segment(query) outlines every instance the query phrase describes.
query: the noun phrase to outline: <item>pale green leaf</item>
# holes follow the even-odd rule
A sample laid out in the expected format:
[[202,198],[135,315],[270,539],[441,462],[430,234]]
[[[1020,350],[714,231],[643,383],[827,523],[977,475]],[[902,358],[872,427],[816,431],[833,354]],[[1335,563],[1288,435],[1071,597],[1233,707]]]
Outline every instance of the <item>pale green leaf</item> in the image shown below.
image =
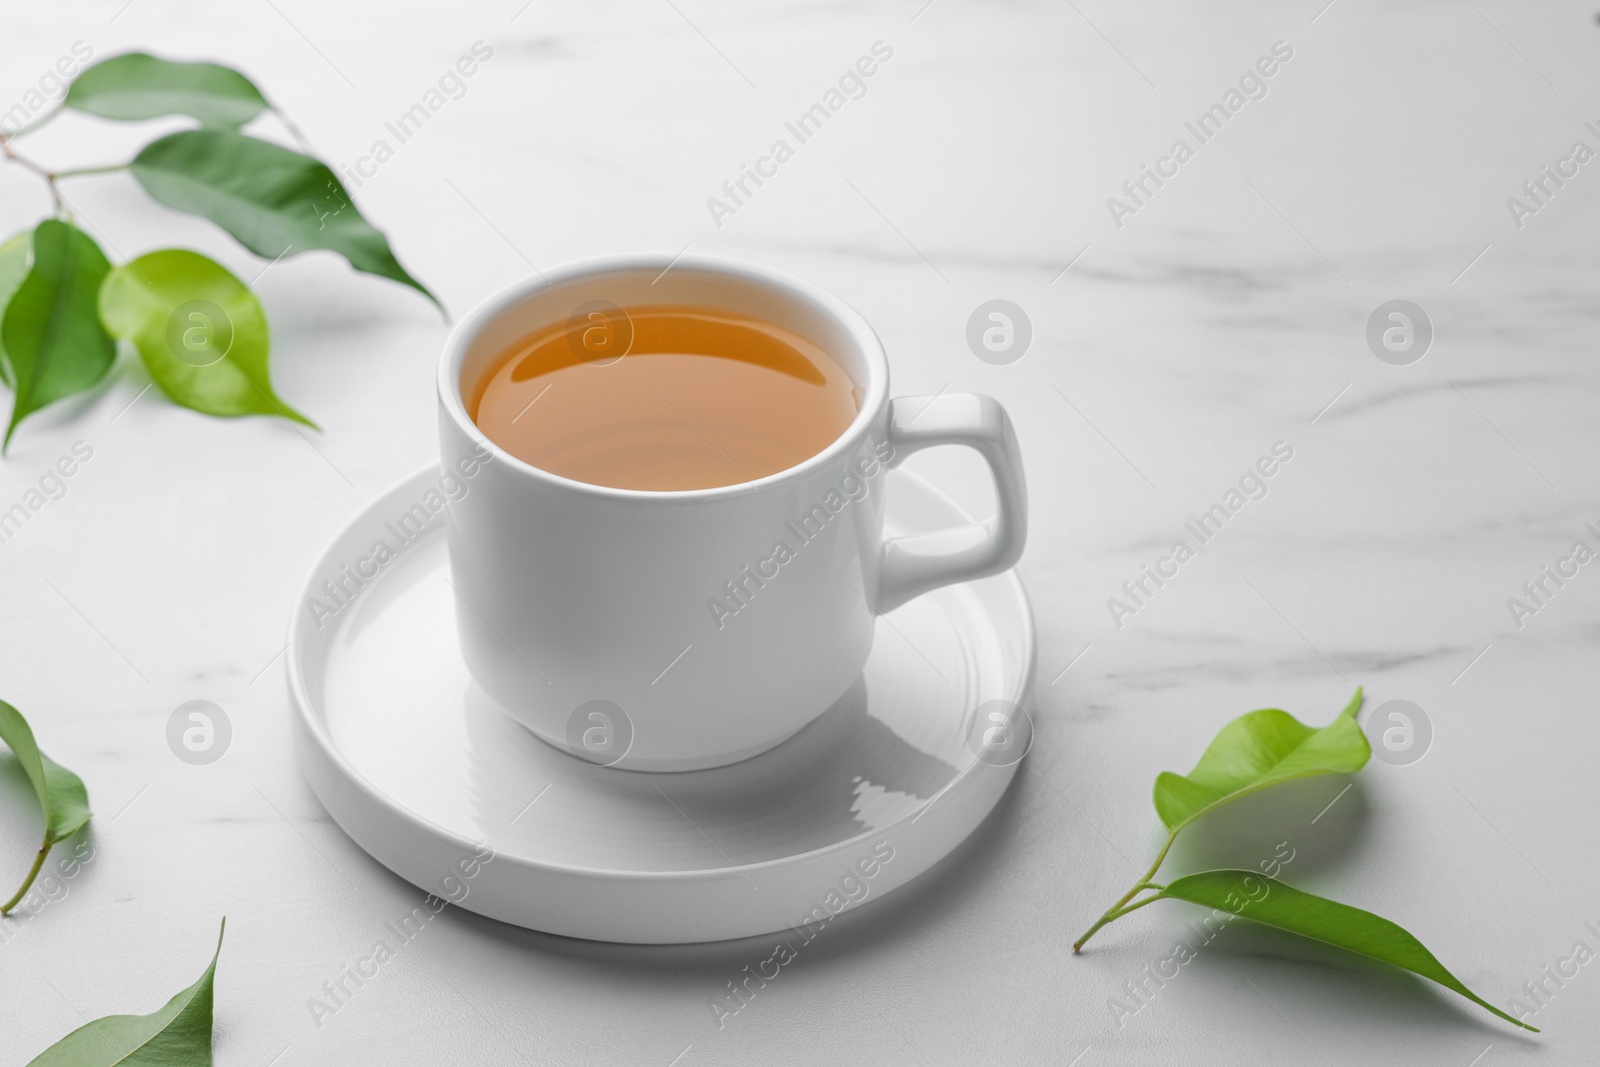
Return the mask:
[[78,776],[41,753],[41,761],[45,777],[47,794],[51,802],[49,814],[49,840],[52,845],[70,837],[88,821],[91,815],[85,785]]
[[[26,231],[15,235],[0,245],[0,318],[11,298],[26,276],[31,265],[32,233]],[[0,342],[0,381],[9,387],[14,385],[14,378],[2,344]]]
[[273,260],[317,249],[331,250],[345,257],[355,269],[404,283],[434,300],[433,295],[400,266],[385,237],[362,217],[338,179],[325,164],[298,152],[236,132],[219,130],[190,130],[169,135],[147,145],[129,165],[135,177],[152,198],[172,208],[212,220],[255,254]]
[[1370,756],[1370,746],[1354,717],[1362,702],[1362,690],[1358,688],[1349,704],[1333,722],[1317,730],[1303,724],[1281,709],[1264,709],[1246,713],[1222,728],[1188,776],[1163,771],[1154,784],[1154,804],[1169,833],[1174,833],[1216,807],[1263,788],[1296,779],[1327,773],[1352,773],[1364,766]]
[[94,241],[71,224],[54,219],[42,222],[32,235],[32,265],[6,306],[0,324],[0,337],[11,372],[15,398],[4,441],[7,445],[22,419],[52,402],[89,389],[106,376],[115,360],[115,343],[102,327],[96,309],[100,284],[111,267]]
[[34,790],[46,825],[46,836],[48,837],[50,806],[47,783],[42,764],[42,755],[30,726],[18,710],[7,702],[0,701],[0,739],[6,743]]
[[1452,974],[1416,937],[1391,921],[1367,911],[1301,891],[1275,879],[1247,870],[1213,870],[1181,877],[1159,890],[1158,897],[1185,901],[1238,914],[1244,918],[1322,942],[1407,970],[1441,985],[1521,1028],[1536,1030],[1477,996]]
[[133,343],[156,384],[176,403],[214,416],[277,415],[308,425],[315,425],[276,396],[269,378],[270,335],[267,319],[258,299],[243,282],[208,257],[186,250],[163,250],[144,255],[108,274],[100,295],[99,314],[109,333]]
[[172,61],[137,52],[110,57],[85,69],[71,84],[62,106],[112,120],[135,121],[171,115],[188,115],[207,125],[232,128],[242,126],[270,107],[266,99],[249,79],[233,69],[213,63]]
[[28,722],[15,707],[0,700],[0,740],[5,742],[33,788],[43,816],[44,832],[34,865],[13,897],[0,908],[0,915],[8,912],[21,900],[30,887],[51,847],[72,835],[87,822],[91,815],[85,785],[78,776],[53,761],[41,751]]
[[29,1062],[28,1067],[209,1067],[212,1063],[213,999],[215,970],[225,929],[224,918],[214,958],[196,982],[171,998],[159,1011],[145,1016],[116,1015],[99,1018],[73,1031]]

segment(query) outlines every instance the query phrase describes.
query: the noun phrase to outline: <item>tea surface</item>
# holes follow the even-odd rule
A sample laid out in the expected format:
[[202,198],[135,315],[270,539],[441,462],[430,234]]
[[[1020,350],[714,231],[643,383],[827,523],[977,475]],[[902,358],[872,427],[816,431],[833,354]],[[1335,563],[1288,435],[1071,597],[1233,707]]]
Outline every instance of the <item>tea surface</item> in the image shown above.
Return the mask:
[[639,490],[687,490],[736,484],[786,470],[823,450],[842,434],[858,413],[857,386],[836,360],[810,341],[763,320],[716,308],[664,306],[627,308],[626,318],[601,313],[548,327],[523,338],[500,355],[468,400],[469,414],[489,438],[512,455],[546,471],[591,484]]

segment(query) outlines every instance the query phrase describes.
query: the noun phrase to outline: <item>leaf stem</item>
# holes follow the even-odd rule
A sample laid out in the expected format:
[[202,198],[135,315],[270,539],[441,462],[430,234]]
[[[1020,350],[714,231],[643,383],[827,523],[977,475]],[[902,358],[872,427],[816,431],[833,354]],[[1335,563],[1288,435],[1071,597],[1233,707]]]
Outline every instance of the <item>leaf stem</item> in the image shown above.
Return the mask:
[[91,167],[76,168],[55,172],[50,176],[56,179],[119,172],[127,169],[128,163],[120,163]]
[[56,209],[59,213],[64,208],[64,201],[55,182],[55,176],[49,171],[18,153],[11,147],[10,138],[0,138],[0,152],[6,159],[16,163],[40,176],[48,185]]
[[57,184],[57,179],[116,172],[128,169],[129,163],[110,164],[101,166],[76,168],[53,172],[17,152],[10,143],[20,134],[6,135],[0,134],[0,156],[36,174],[45,181],[50,191],[56,212],[70,216],[70,212]]
[[1079,953],[1084,943],[1106,924],[1158,898],[1154,896],[1130,905],[1130,901],[1141,891],[1153,888],[1159,890],[1164,889],[1152,881],[1175,841],[1178,831],[1174,830],[1169,835],[1146,874],[1125,894],[1108,909],[1073,945],[1073,953]]
[[1161,886],[1157,886],[1152,883],[1149,888],[1158,890],[1158,892],[1148,897],[1144,898],[1117,910],[1108,921],[1113,921],[1162,898],[1159,891],[1165,888]]
[[34,862],[21,886],[10,900],[0,907],[0,916],[9,914],[28,892],[38,875],[52,845],[47,831],[44,841],[37,853]]
[[37,131],[52,121],[61,114],[64,108],[59,105],[42,117],[10,134],[5,135],[5,139],[12,140],[19,139],[27,134]]

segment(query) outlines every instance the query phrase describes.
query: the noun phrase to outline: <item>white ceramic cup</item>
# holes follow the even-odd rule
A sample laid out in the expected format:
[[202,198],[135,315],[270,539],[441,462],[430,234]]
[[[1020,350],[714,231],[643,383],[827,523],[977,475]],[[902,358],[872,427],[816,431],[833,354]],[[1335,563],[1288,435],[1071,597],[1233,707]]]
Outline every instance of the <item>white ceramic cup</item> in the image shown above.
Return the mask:
[[[861,674],[873,639],[875,617],[937,587],[1001,572],[1017,562],[1026,540],[1026,495],[1019,449],[1005,409],[987,395],[957,394],[889,399],[888,365],[880,340],[858,312],[822,289],[772,270],[707,256],[630,255],[579,262],[505,288],[464,318],[446,341],[438,381],[443,466],[460,473],[466,491],[448,507],[448,543],[461,647],[472,676],[488,696],[542,739],[595,763],[645,771],[691,770],[736,762],[779,744],[832,706]],[[860,413],[829,447],[792,468],[741,484],[687,491],[639,491],[582,483],[541,470],[501,450],[473,423],[463,398],[515,341],[599,302],[618,307],[678,304],[727,308],[792,330],[829,352],[856,382]],[[885,471],[918,450],[945,443],[972,446],[987,460],[997,486],[997,512],[988,522],[888,539],[883,535]]]

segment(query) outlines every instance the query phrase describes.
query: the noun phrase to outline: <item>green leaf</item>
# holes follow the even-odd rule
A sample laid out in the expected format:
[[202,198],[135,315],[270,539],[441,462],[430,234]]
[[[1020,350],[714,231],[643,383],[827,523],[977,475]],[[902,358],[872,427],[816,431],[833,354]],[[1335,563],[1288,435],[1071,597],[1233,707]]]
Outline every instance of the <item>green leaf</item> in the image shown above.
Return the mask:
[[209,258],[186,249],[151,252],[109,273],[99,294],[99,315],[109,333],[133,343],[156,384],[176,403],[213,416],[277,415],[314,427],[314,423],[285,404],[272,389],[268,369],[270,338],[268,323],[259,300],[244,283]]
[[[26,231],[15,235],[0,246],[0,318],[16,290],[27,275],[31,263],[32,233]],[[2,344],[0,344],[0,380],[9,387],[14,385],[14,378]]]
[[51,760],[41,752],[30,726],[18,710],[7,702],[0,700],[0,739],[6,743],[34,789],[44,820],[43,840],[32,868],[13,897],[0,908],[0,914],[6,914],[26,895],[52,846],[70,837],[87,822],[91,815],[85,785],[75,774]]
[[1154,804],[1166,828],[1173,834],[1212,809],[1257,790],[1291,780],[1327,773],[1354,773],[1370,758],[1370,746],[1354,717],[1362,702],[1362,690],[1358,688],[1347,707],[1332,723],[1319,729],[1310,728],[1278,708],[1257,710],[1236,718],[1220,731],[1187,777],[1163,771],[1154,784]]
[[224,918],[214,958],[196,982],[171,998],[159,1011],[145,1016],[116,1015],[99,1018],[72,1032],[29,1062],[28,1067],[208,1067],[212,1064],[213,996],[214,974],[225,928]]
[[1417,938],[1395,923],[1370,912],[1298,890],[1278,880],[1247,870],[1214,870],[1181,877],[1161,889],[1155,898],[1176,899],[1235,913],[1247,919],[1329,944],[1409,971],[1433,981],[1475,1003],[1499,1017],[1527,1030],[1538,1030],[1481,999],[1454,976]]
[[246,124],[271,106],[251,81],[233,69],[213,63],[171,61],[136,52],[108,58],[85,69],[72,83],[62,103],[65,107],[104,118],[129,122],[171,115],[188,115],[209,126],[235,128]]
[[255,254],[272,260],[316,249],[332,250],[344,256],[355,269],[388,278],[413,287],[437,304],[437,300],[399,264],[384,236],[361,216],[336,176],[326,165],[301,153],[233,131],[190,130],[169,135],[147,145],[129,165],[135,177],[150,196],[166,206],[212,220]]
[[6,307],[0,325],[0,336],[16,393],[10,420],[1,449],[8,444],[20,421],[52,402],[93,387],[109,372],[116,354],[115,343],[102,327],[96,308],[99,289],[111,266],[92,238],[66,222],[46,219],[32,234],[32,265]]

